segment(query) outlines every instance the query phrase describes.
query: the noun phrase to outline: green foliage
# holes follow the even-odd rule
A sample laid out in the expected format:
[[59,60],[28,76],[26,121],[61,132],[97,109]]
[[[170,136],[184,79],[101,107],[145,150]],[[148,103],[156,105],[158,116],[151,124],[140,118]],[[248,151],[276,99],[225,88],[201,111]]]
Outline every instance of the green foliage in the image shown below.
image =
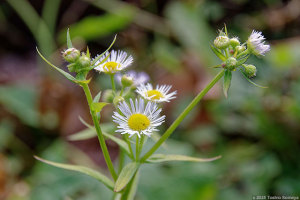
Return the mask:
[[115,192],[119,192],[126,187],[126,186],[131,180],[134,176],[139,167],[139,164],[135,162],[134,162],[127,164],[122,170],[115,184],[114,190]]
[[212,158],[205,158],[207,159],[193,157],[182,155],[174,155],[168,154],[170,155],[162,154],[154,154],[148,158],[147,161],[148,162],[152,163],[156,163],[172,161],[182,161],[199,162],[208,162],[213,161],[217,159],[221,158],[221,156],[219,156]]
[[46,160],[41,158],[37,156],[34,156],[37,160],[56,167],[65,169],[78,172],[89,175],[90,176],[101,182],[105,185],[110,189],[114,189],[114,185],[112,181],[104,175],[101,173],[95,170],[91,169],[87,167],[74,165],[58,163],[56,162]]

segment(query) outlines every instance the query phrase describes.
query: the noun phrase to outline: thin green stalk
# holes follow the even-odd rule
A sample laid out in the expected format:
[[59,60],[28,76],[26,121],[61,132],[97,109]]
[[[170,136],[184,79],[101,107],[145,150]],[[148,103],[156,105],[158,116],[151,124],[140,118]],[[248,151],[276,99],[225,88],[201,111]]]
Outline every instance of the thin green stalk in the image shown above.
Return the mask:
[[127,146],[128,145],[131,156],[132,159],[134,159],[134,156],[130,141],[129,140],[128,136],[126,136],[124,137],[126,144],[127,142]]
[[139,137],[137,134],[136,139],[136,161],[138,161],[139,157]]
[[124,91],[124,87],[122,86],[120,94],[120,96],[122,96]]
[[225,71],[223,68],[223,70],[219,72],[207,86],[199,93],[185,109],[172,124],[165,132],[161,137],[147,153],[141,158],[141,162],[145,162],[147,158],[149,158],[174,131],[187,115],[199,102],[208,91],[223,77]]
[[139,159],[140,154],[142,150],[145,139],[145,135],[143,134],[142,134],[140,139],[138,148],[137,159]]
[[116,89],[114,79],[114,74],[111,74],[110,76],[111,80],[112,89],[115,93]]
[[113,163],[112,162],[106,145],[105,140],[100,127],[96,113],[91,108],[93,101],[91,93],[87,84],[82,84],[82,86],[86,96],[90,110],[90,111],[93,121],[98,137],[98,138],[103,154],[105,160],[109,170],[114,180],[118,179],[117,178],[117,175],[114,169]]

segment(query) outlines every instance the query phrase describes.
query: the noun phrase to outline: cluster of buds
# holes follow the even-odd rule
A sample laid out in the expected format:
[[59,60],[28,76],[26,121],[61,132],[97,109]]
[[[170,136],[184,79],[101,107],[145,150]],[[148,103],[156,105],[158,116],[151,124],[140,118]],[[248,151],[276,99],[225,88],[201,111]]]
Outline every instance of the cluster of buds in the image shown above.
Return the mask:
[[225,26],[225,31],[220,31],[219,36],[216,37],[213,44],[212,49],[217,56],[221,59],[223,63],[215,67],[220,67],[224,68],[225,72],[224,81],[224,90],[225,96],[227,96],[227,92],[229,88],[231,80],[231,76],[232,71],[236,71],[238,69],[246,78],[248,80],[252,83],[249,78],[256,76],[257,69],[254,65],[250,64],[251,65],[245,64],[250,55],[260,56],[264,56],[266,52],[270,51],[270,45],[265,44],[265,38],[261,32],[253,31],[245,43],[241,44],[239,38],[235,37],[230,38],[228,35],[226,27]]
[[71,72],[75,72],[77,74],[84,75],[85,78],[85,76],[90,69],[91,64],[91,60],[88,52],[86,53],[81,53],[80,55],[80,51],[77,49],[72,47],[67,49],[62,53],[64,59],[69,63],[67,66],[69,71]]

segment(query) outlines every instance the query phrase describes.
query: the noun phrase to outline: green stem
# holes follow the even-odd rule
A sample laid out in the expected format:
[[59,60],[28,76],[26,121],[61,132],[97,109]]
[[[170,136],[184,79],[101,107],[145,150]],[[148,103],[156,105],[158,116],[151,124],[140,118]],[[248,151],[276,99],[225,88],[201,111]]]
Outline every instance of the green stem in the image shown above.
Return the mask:
[[114,74],[111,74],[110,76],[111,80],[112,89],[115,93],[116,89],[114,79]]
[[142,150],[145,138],[145,136],[146,135],[142,134],[139,142],[138,152],[137,159],[139,159],[140,154]]
[[131,145],[131,144],[127,135],[126,134],[124,138],[125,140],[125,141],[127,144],[128,145],[131,156],[132,159],[134,159],[134,156],[133,151]]
[[219,72],[207,86],[199,93],[185,109],[177,118],[172,124],[165,132],[161,137],[147,153],[141,158],[141,162],[145,162],[147,158],[149,158],[174,131],[187,115],[199,102],[208,91],[223,77],[224,73],[225,70],[223,68],[223,70]]
[[138,161],[139,157],[139,137],[140,136],[136,135],[136,161]]
[[90,113],[92,117],[93,121],[98,137],[98,138],[103,154],[105,160],[109,170],[114,180],[118,179],[117,178],[117,175],[114,169],[114,167],[109,154],[105,141],[104,137],[102,133],[96,113],[93,111],[91,106],[92,106],[93,101],[91,93],[87,84],[83,83],[85,84],[81,84],[85,93],[88,103],[90,109]]
[[120,96],[122,96],[124,91],[124,87],[122,86],[120,94]]

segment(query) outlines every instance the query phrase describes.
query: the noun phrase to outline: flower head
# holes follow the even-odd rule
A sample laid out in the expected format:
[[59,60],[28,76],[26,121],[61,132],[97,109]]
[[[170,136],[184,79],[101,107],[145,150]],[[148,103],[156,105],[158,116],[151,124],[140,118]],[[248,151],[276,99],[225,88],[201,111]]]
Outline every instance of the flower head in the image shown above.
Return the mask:
[[127,53],[123,51],[114,51],[113,49],[109,55],[109,52],[108,52],[99,59],[95,64],[98,67],[95,67],[95,70],[102,72],[104,72],[110,74],[114,74],[126,68],[130,65],[131,65],[133,61],[133,57],[130,55],[131,56],[127,56]]
[[[144,72],[138,72],[133,70],[129,70],[131,71],[128,71],[125,75],[132,78],[133,84],[134,86],[138,86],[142,84],[144,84],[148,82],[150,78],[148,74]],[[120,84],[121,84],[122,76],[119,72],[115,77],[117,82]]]
[[270,51],[270,45],[266,45],[264,39],[265,41],[265,38],[262,34],[262,32],[260,32],[253,30],[247,41],[247,46],[250,51],[254,54],[258,56],[259,55],[263,55],[267,52]]
[[127,133],[131,136],[137,133],[138,137],[142,134],[149,136],[155,131],[159,131],[156,128],[164,122],[165,116],[161,116],[159,115],[162,109],[158,108],[157,104],[153,102],[148,102],[145,107],[145,101],[141,98],[134,101],[130,98],[130,106],[124,101],[120,102],[118,108],[122,113],[114,112],[113,117],[115,123],[119,124],[117,128],[116,132],[120,132],[122,135]]
[[160,85],[162,86],[157,85],[155,90],[154,88],[153,90],[153,86],[149,83],[145,85],[143,84],[137,87],[137,88],[136,92],[138,93],[144,98],[151,101],[160,103],[161,102],[168,102],[172,99],[176,98],[175,96],[177,92],[175,91],[168,93],[172,86],[168,85]]

